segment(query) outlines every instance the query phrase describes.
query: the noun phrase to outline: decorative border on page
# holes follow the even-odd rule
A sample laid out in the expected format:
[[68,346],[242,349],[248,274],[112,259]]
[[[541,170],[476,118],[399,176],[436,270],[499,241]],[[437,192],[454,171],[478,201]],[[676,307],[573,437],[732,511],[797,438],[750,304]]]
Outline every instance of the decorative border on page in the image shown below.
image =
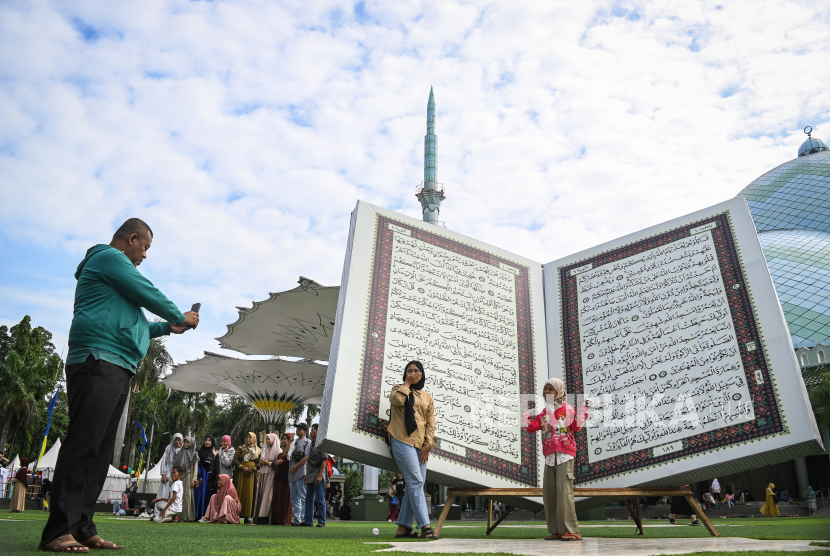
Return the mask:
[[[392,228],[408,230],[413,238],[498,268],[501,263],[522,269],[515,281],[517,324],[517,338],[520,393],[536,392],[536,380],[531,303],[529,268],[476,247],[435,234],[403,222],[379,215],[376,220],[375,239],[367,321],[364,339],[363,362],[360,376],[359,397],[354,426],[354,430],[383,438],[389,423],[378,415],[385,341],[394,232]],[[431,453],[468,468],[490,474],[520,484],[538,487],[539,473],[538,441],[535,434],[530,434],[521,429],[521,463],[516,463],[468,448],[466,456],[443,450],[438,446],[433,448]]]
[[[761,337],[734,238],[728,212],[720,214],[558,268],[560,284],[563,354],[567,391],[573,393],[584,393],[578,313],[577,275],[569,271],[591,264],[597,267],[689,237],[692,229],[710,224],[717,257],[741,353],[744,370],[755,413],[755,420],[695,435],[676,441],[682,443],[682,449],[663,455],[654,456],[653,448],[644,449],[593,463],[589,462],[588,453],[587,430],[576,432],[577,451],[575,470],[575,483],[585,483],[628,473],[777,434],[786,430],[776,397],[765,354],[766,345]],[[764,382],[759,382],[756,377],[757,370],[761,373]]]

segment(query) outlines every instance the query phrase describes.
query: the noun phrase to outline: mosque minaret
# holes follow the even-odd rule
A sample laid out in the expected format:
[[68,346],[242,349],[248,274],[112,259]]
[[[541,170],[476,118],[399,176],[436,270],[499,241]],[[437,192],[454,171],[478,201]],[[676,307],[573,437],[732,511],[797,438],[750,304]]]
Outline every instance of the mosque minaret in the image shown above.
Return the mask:
[[425,136],[424,167],[424,179],[418,189],[416,197],[421,203],[424,221],[436,225],[443,225],[439,220],[440,204],[445,198],[442,184],[436,183],[436,165],[437,137],[435,133],[435,102],[433,90],[431,86],[427,109],[427,132]]

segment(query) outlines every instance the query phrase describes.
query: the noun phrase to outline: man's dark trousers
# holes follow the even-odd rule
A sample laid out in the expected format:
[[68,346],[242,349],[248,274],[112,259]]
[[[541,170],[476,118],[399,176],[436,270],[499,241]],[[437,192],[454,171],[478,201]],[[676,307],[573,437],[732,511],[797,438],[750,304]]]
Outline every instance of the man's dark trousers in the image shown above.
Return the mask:
[[66,366],[69,424],[69,429],[58,456],[51,492],[50,515],[42,535],[41,546],[70,532],[77,541],[84,541],[98,534],[93,522],[94,506],[106,480],[109,465],[113,458],[115,438],[122,413],[127,397],[132,374],[129,370],[103,360],[95,360],[91,354],[83,363]]

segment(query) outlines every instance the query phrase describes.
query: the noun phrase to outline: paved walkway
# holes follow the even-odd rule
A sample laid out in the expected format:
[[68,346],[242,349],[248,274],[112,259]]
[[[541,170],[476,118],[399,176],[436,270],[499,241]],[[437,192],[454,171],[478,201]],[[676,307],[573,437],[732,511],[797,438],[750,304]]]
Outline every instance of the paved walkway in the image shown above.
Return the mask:
[[610,554],[623,554],[627,556],[647,556],[661,554],[685,554],[704,551],[727,552],[768,550],[773,551],[799,551],[826,550],[826,548],[810,546],[810,540],[760,540],[733,537],[727,538],[642,539],[586,538],[581,541],[568,542],[539,539],[520,540],[474,539],[442,539],[430,542],[390,542],[394,547],[377,552],[396,551],[418,553],[462,553],[466,552],[487,553],[505,553],[532,556],[554,555],[559,556],[606,556]]

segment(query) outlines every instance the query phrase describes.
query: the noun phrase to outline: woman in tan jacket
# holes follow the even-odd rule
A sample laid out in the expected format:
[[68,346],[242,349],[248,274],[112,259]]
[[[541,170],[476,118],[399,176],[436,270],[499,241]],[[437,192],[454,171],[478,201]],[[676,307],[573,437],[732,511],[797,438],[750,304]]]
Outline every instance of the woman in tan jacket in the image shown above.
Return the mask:
[[[402,501],[397,524],[396,538],[413,538],[438,539],[430,525],[430,520],[423,489],[425,482],[427,462],[430,451],[435,444],[434,434],[435,429],[434,403],[430,394],[423,390],[425,379],[424,368],[418,360],[406,364],[403,384],[394,386],[390,395],[391,407],[391,417],[388,429],[392,453],[396,463],[406,482],[406,491]],[[413,519],[421,531],[420,535],[412,529]]]

